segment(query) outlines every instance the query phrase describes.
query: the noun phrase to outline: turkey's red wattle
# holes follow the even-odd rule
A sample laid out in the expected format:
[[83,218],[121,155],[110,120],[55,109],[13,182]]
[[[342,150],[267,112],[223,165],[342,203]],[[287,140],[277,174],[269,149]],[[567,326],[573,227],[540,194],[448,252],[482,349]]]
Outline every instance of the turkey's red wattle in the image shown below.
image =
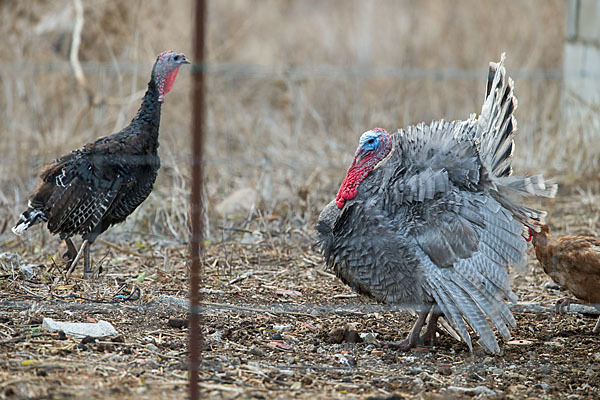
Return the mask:
[[338,208],[342,209],[344,206],[346,201],[352,199],[356,196],[358,187],[367,175],[373,168],[372,158],[361,165],[352,164],[348,170],[347,174],[343,181],[336,197],[336,203]]
[[336,197],[336,204],[339,209],[343,208],[346,201],[354,198],[357,194],[358,187],[370,172],[378,166],[381,162],[385,160],[392,150],[392,140],[388,133],[383,129],[377,128],[373,130],[380,133],[381,143],[375,151],[368,151],[364,157],[360,157],[361,148],[359,147],[352,163],[348,170],[347,174],[343,181]]
[[172,88],[179,70],[179,68],[176,68],[166,76],[164,84],[163,95],[163,96],[167,94]]
[[179,66],[171,71],[165,74],[159,75],[157,80],[157,84],[159,91],[159,102],[164,102],[164,97],[172,88],[179,70]]

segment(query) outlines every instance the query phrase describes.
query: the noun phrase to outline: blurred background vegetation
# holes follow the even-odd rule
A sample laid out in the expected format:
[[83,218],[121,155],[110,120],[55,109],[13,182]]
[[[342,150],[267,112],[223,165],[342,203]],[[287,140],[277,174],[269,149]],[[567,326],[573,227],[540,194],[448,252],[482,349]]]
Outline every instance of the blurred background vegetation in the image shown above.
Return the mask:
[[[220,237],[222,227],[241,226],[253,218],[284,221],[287,227],[305,227],[314,222],[322,206],[334,197],[362,132],[376,126],[392,131],[407,125],[434,119],[464,119],[481,108],[488,63],[506,52],[506,68],[516,82],[518,133],[515,167],[517,173],[543,172],[560,183],[573,182],[598,172],[597,118],[592,112],[579,123],[563,119],[564,88],[562,75],[568,4],[566,0],[512,0],[501,4],[491,0],[329,0],[221,0],[208,2],[206,179],[207,208],[211,237]],[[191,55],[192,3],[186,0],[83,1],[83,26],[78,56],[87,80],[87,90],[77,82],[69,59],[76,16],[73,0],[9,0],[0,2],[0,31],[4,45],[0,57],[0,219],[4,239],[12,238],[10,228],[24,208],[28,194],[34,188],[40,167],[58,156],[124,127],[137,111],[156,55],[167,48]],[[137,233],[149,234],[161,239],[186,242],[191,109],[191,70],[183,68],[163,107],[160,142],[161,170],[152,196],[123,224],[106,233],[115,237]],[[34,229],[33,235],[46,235],[43,229]]]

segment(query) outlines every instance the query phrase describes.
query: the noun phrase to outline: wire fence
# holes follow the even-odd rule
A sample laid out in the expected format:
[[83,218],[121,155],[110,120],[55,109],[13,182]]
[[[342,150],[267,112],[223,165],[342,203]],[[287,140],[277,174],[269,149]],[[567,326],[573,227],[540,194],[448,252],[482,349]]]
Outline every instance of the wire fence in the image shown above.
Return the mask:
[[[428,69],[418,68],[384,67],[374,67],[366,65],[282,65],[278,66],[241,63],[220,63],[211,62],[203,64],[195,64],[180,73],[192,73],[194,69],[201,69],[205,72],[240,77],[271,77],[282,76],[299,79],[322,78],[341,79],[356,78],[435,79],[481,79],[488,71],[484,68],[469,69],[457,68],[436,68]],[[563,79],[580,78],[596,80],[600,80],[600,72],[580,71],[565,71],[561,68],[539,69],[511,68],[510,75],[515,79]],[[6,74],[14,74],[18,75],[54,72],[72,72],[72,65],[67,61],[62,62],[32,63],[12,63],[0,62],[0,69]],[[147,70],[147,63],[129,62],[102,62],[88,61],[80,63],[84,72],[131,73]]]

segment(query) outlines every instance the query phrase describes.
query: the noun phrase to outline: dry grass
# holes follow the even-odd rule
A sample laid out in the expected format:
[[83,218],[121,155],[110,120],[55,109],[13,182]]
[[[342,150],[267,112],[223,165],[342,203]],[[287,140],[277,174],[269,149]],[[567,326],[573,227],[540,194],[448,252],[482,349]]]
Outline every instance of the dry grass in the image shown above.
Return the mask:
[[[220,236],[218,226],[234,223],[217,217],[213,207],[235,189],[248,186],[259,189],[258,213],[311,222],[323,204],[334,195],[361,132],[376,125],[392,130],[410,123],[440,118],[461,119],[480,109],[487,63],[506,51],[508,69],[515,77],[519,102],[519,132],[516,164],[521,171],[545,171],[551,175],[567,176],[597,171],[597,149],[589,145],[598,124],[597,117],[582,128],[561,129],[561,83],[557,75],[539,76],[538,71],[561,71],[567,1],[514,0],[500,5],[493,1],[466,0],[456,1],[282,1],[222,0],[209,2],[207,59],[214,65],[208,75],[206,176],[213,235]],[[106,0],[87,3],[80,55],[88,80],[100,103],[90,105],[85,91],[76,84],[68,60],[73,20],[71,0],[39,2],[29,0],[0,3],[0,31],[7,45],[0,56],[0,120],[0,202],[9,224],[21,212],[40,165],[97,137],[119,130],[134,115],[156,54],[168,47],[191,54],[191,3],[183,0],[114,2]],[[122,226],[109,231],[112,236],[140,232],[182,242],[186,239],[190,110],[190,70],[183,70],[163,110],[160,151],[163,167],[151,198]]]

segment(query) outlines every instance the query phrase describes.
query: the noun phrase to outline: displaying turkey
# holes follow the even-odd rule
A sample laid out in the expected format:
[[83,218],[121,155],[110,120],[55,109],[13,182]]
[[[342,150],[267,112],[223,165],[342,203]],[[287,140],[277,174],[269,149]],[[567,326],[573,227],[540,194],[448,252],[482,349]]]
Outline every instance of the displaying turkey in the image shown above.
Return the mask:
[[[124,221],[151,193],[161,163],[157,154],[161,107],[165,96],[171,89],[181,65],[189,63],[184,54],[166,50],[157,57],[147,89],[138,112],[129,125],[119,132],[99,139],[55,160],[41,170],[39,183],[29,198],[28,207],[12,230],[17,236],[36,223],[47,222],[47,230],[65,240],[68,249],[63,257],[68,259],[69,274],[84,251],[84,276],[88,277],[91,273],[89,247],[97,237],[112,225]],[[83,243],[78,253],[71,240],[73,235],[81,235]]]
[[[534,229],[546,214],[521,204],[522,197],[533,196],[554,197],[557,185],[547,184],[542,176],[520,177],[510,176],[516,124],[513,113],[517,106],[512,79],[505,76],[504,55],[499,63],[490,63],[484,103],[479,118],[474,115],[464,121],[447,122],[442,120],[408,127],[392,135],[379,128],[368,131],[361,136],[357,150],[336,198],[322,210],[316,227],[319,244],[327,264],[339,278],[355,290],[384,302],[408,305],[419,313],[417,322],[402,347],[411,348],[434,337],[439,316],[443,315],[472,351],[469,327],[480,337],[482,345],[497,355],[500,351],[493,327],[505,338],[511,337],[508,327],[515,325],[515,319],[504,300],[517,301],[510,287],[506,266],[525,266],[527,242],[523,236],[523,224]],[[426,335],[419,336],[429,314]]]
[[[539,232],[529,229],[535,251],[536,257],[546,273],[558,284],[564,287],[577,298],[591,304],[600,309],[600,240],[592,237],[569,235],[553,239],[550,235],[550,230],[547,225],[543,225]],[[600,317],[593,329],[594,334],[600,332]]]

